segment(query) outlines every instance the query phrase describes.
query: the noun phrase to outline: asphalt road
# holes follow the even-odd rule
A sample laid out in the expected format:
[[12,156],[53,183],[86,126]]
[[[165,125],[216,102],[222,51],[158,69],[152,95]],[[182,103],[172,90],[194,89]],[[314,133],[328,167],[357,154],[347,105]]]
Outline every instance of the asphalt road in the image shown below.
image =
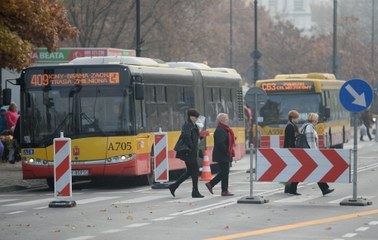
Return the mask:
[[[323,197],[316,183],[300,183],[298,191],[302,196],[293,196],[283,193],[283,185],[275,182],[253,182],[253,196],[269,200],[266,204],[239,204],[238,200],[250,194],[249,167],[249,155],[232,167],[230,179],[230,191],[235,193],[235,197],[220,197],[220,184],[214,188],[214,195],[210,194],[204,185],[205,181],[200,181],[200,191],[206,197],[202,199],[190,198],[191,186],[190,180],[186,181],[176,192],[176,198],[172,197],[167,189],[153,189],[147,186],[142,187],[128,184],[118,184],[114,186],[83,184],[74,188],[73,200],[78,204],[74,208],[49,208],[48,204],[55,199],[53,193],[44,188],[27,189],[0,194],[0,240],[33,239],[75,240],[98,239],[166,239],[248,239],[269,240],[274,239],[307,240],[339,240],[343,239],[376,240],[378,235],[378,209],[376,205],[378,190],[376,186],[378,179],[376,172],[378,168],[378,144],[374,142],[358,143],[358,172],[357,195],[371,201],[373,205],[361,206],[339,206],[342,200],[351,198],[353,194],[353,183],[330,183],[335,192]],[[351,143],[344,148],[353,148]]]

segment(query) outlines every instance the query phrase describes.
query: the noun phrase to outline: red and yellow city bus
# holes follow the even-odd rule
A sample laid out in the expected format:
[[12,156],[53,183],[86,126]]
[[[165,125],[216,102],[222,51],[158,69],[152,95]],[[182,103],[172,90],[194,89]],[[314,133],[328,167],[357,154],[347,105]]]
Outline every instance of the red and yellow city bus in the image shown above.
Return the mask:
[[295,109],[300,113],[301,120],[299,125],[303,124],[310,112],[315,112],[319,114],[319,122],[316,127],[317,132],[319,136],[319,147],[326,148],[343,148],[343,144],[347,142],[351,137],[350,113],[343,108],[339,100],[339,90],[344,83],[342,80],[337,80],[333,74],[321,73],[311,73],[307,74],[298,74],[278,75],[273,79],[256,81],[256,86],[262,88],[267,94],[267,101],[265,105],[259,112],[260,147],[283,147],[283,141],[284,129],[288,120],[287,115],[290,110]]
[[21,89],[20,116],[20,141],[23,177],[25,179],[46,178],[50,187],[53,187],[53,140],[63,132],[64,136],[72,139],[72,173],[74,178],[88,178],[114,176],[138,176],[146,183],[151,183],[153,176],[153,164],[152,164],[154,132],[158,132],[159,128],[168,133],[169,163],[170,170],[184,169],[184,162],[175,158],[174,146],[180,134],[181,128],[185,120],[185,113],[188,108],[195,108],[206,117],[206,125],[211,135],[202,143],[209,151],[210,159],[213,146],[212,135],[216,126],[216,117],[219,112],[229,113],[231,127],[235,130],[237,139],[236,160],[241,159],[245,152],[244,128],[241,83],[241,77],[232,69],[214,69],[202,64],[185,62],[161,64],[149,58],[127,57],[90,57],[74,59],[70,64],[31,67],[23,70],[17,82]]

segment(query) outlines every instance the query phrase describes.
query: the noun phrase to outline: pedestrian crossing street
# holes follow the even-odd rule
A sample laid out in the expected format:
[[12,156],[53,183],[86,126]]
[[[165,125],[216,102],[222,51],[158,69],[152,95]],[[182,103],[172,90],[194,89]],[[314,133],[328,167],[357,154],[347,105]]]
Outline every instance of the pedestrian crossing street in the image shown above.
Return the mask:
[[[154,190],[147,187],[134,191],[97,191],[74,193],[73,198],[78,206],[104,202],[103,203],[108,205],[115,204],[126,204],[130,205],[135,204],[166,204],[171,207],[175,204],[192,203],[196,203],[195,208],[193,207],[183,211],[170,213],[170,216],[185,215],[193,215],[220,208],[237,204],[238,200],[249,195],[247,190],[234,190],[235,196],[230,198],[222,197],[216,194],[212,195],[206,195],[205,198],[190,198],[190,192],[181,191],[174,199],[167,189]],[[0,214],[6,214],[10,215],[19,214],[28,211],[48,208],[49,202],[55,200],[53,193],[45,194],[31,194],[15,193],[13,194],[0,194]],[[254,190],[254,196],[260,196],[269,200],[269,204],[302,204],[314,202],[330,205],[338,205],[342,200],[352,198],[352,195],[346,195],[341,197],[335,194],[324,197],[319,193],[315,194],[303,194],[300,196],[294,196],[282,193],[284,189],[280,188],[265,190]],[[370,201],[376,196],[363,196]]]

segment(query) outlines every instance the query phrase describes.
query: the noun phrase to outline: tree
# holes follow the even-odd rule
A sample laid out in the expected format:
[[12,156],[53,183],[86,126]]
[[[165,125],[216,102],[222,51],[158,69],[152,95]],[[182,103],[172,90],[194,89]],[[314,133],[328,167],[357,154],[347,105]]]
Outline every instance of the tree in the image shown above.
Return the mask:
[[[244,77],[253,62],[250,54],[254,48],[254,6],[252,1],[208,0],[150,0],[141,2],[141,22],[142,56],[161,59],[165,61],[181,61],[206,62],[213,67],[230,67],[230,2],[233,6],[232,29],[232,66]],[[313,30],[314,36],[306,35],[289,22],[278,19],[272,19],[267,10],[259,6],[258,11],[258,47],[263,56],[259,60],[259,64],[264,71],[264,78],[271,78],[278,74],[316,72],[332,72],[332,4],[324,5],[316,5],[314,0],[313,13],[313,21],[318,25]],[[66,41],[64,46],[77,47],[106,47],[135,49],[135,0],[64,0],[63,2],[68,11],[68,15],[72,22],[80,31],[80,36],[72,41]],[[371,45],[366,37],[368,31],[362,31],[361,25],[369,22],[369,16],[363,16],[363,12],[371,5],[358,4],[359,18],[365,18],[363,22],[347,14],[354,11],[343,10],[344,2],[340,0],[339,9],[343,11],[339,16],[338,29],[338,77],[346,79],[357,76],[361,78],[370,79],[376,74],[373,65],[370,60]],[[351,7],[355,1],[345,0]]]
[[56,1],[50,0],[2,0],[0,3],[0,68],[6,68],[20,70],[31,65],[32,61],[30,55],[34,47],[46,47],[50,51],[57,49],[60,42],[67,38],[72,38],[76,37],[78,33],[77,29],[69,24],[65,8],[61,4]]

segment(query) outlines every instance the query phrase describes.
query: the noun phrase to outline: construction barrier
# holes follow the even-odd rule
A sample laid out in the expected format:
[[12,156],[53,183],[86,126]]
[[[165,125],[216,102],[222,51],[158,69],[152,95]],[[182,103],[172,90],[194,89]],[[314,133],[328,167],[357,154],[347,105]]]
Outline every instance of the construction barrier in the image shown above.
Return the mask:
[[65,138],[62,132],[59,138],[55,138],[53,142],[54,148],[54,195],[57,200],[49,203],[49,207],[71,207],[76,206],[76,202],[72,200],[72,185],[71,162],[71,138]]
[[159,132],[154,133],[154,175],[155,179],[154,179],[157,184],[153,184],[152,188],[164,188],[168,187],[164,184],[169,181],[169,172],[168,151],[168,136],[166,132],[162,132],[160,127]]
[[351,159],[351,150],[347,149],[303,149],[271,148],[258,148],[256,155],[256,181],[277,182],[326,182],[351,183],[351,171],[350,167]]
[[[284,135],[264,135],[260,136],[260,148],[283,148],[284,142]],[[318,137],[319,143],[319,148],[328,147],[327,136],[328,135],[319,135]],[[341,133],[340,136],[334,136],[335,138],[337,137],[341,137],[342,139]]]
[[262,135],[260,138],[260,147],[263,148],[278,148],[283,147],[284,137],[283,135]]

